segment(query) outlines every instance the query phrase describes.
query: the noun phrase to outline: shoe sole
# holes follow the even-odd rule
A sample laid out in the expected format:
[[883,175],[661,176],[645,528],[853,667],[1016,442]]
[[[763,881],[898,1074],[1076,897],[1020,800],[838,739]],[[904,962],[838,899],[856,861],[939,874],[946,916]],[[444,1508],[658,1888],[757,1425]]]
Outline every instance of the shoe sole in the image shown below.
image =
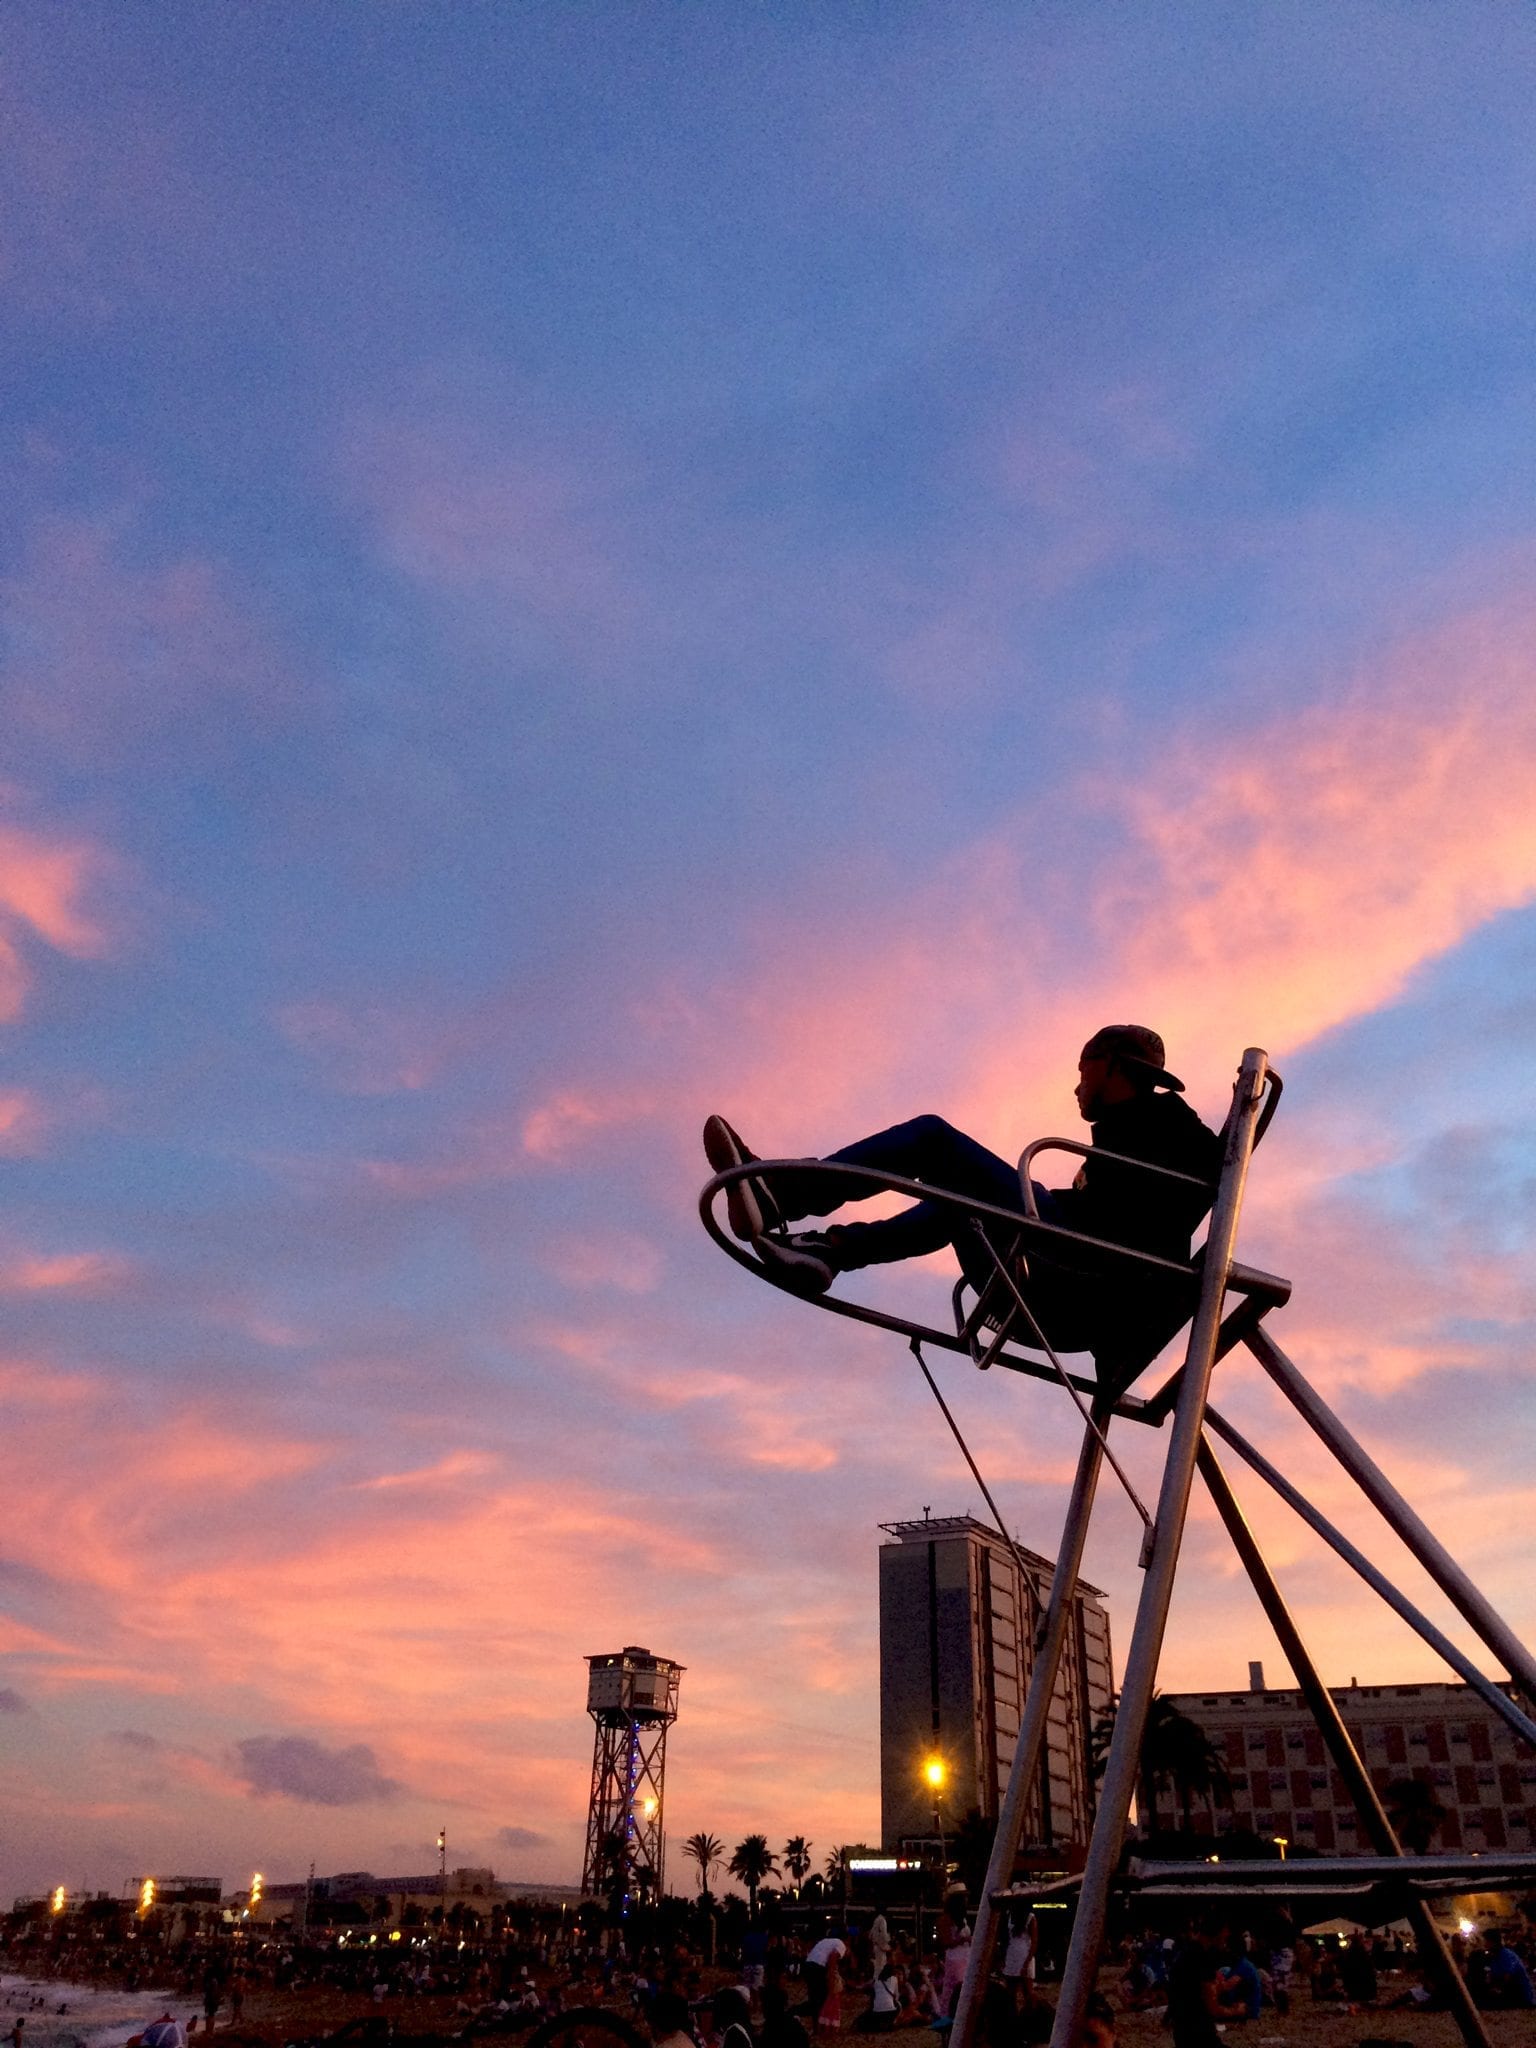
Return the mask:
[[[777,1205],[763,1183],[747,1178],[732,1183],[726,1190],[727,1217],[734,1236],[749,1242],[764,1235],[767,1230],[782,1227],[782,1219]],[[703,1143],[707,1160],[717,1174],[747,1162],[747,1149],[737,1133],[721,1116],[711,1115],[704,1124]]]
[[753,1246],[769,1278],[777,1285],[804,1298],[817,1298],[828,1291],[835,1276],[832,1266],[813,1254],[796,1250],[770,1237],[760,1236]]

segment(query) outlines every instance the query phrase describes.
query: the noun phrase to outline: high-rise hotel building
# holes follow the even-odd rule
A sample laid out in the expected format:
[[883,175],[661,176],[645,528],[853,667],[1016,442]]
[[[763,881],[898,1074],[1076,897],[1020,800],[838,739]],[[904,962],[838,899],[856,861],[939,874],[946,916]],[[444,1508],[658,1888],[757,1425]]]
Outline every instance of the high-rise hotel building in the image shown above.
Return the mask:
[[[1011,1769],[1023,1700],[1055,1568],[1049,1558],[1005,1544],[995,1530],[968,1516],[882,1524],[886,1538],[879,1551],[882,1831],[886,1847],[934,1834],[935,1798],[924,1777],[925,1763],[937,1755],[946,1767],[939,1824],[947,1830],[973,1808],[995,1820]],[[1110,1709],[1113,1693],[1109,1620],[1100,1591],[1080,1581],[1061,1672],[1052,1697],[1047,1740],[1026,1820],[1024,1847],[1052,1852],[1069,1865],[1087,1842],[1096,1805],[1091,1749],[1093,1727]]]

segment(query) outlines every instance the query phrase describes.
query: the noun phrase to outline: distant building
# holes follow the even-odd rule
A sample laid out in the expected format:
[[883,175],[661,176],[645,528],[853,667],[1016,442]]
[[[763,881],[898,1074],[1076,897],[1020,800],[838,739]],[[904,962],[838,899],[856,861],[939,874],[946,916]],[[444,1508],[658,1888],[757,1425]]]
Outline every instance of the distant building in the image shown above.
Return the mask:
[[[945,1767],[940,1823],[951,1828],[973,1808],[995,1820],[1012,1764],[1022,1705],[1054,1569],[1052,1561],[1022,1547],[1017,1554],[991,1529],[971,1516],[882,1524],[888,1540],[879,1550],[882,1832],[887,1846],[933,1834],[935,1801],[923,1778],[925,1761],[937,1755]],[[1024,1847],[1054,1851],[1067,1860],[1088,1841],[1096,1803],[1091,1757],[1092,1728],[1110,1709],[1113,1689],[1108,1615],[1100,1591],[1080,1581],[1062,1669],[1052,1700],[1047,1743],[1025,1821]]]
[[[400,1924],[409,1911],[428,1921],[442,1907],[450,1916],[464,1908],[485,1920],[498,1904],[578,1904],[582,1895],[576,1886],[499,1883],[491,1868],[461,1867],[446,1873],[446,1889],[440,1872],[380,1876],[364,1871],[344,1872],[307,1881],[267,1883],[252,1917],[259,1924],[304,1923],[306,1904],[326,1919],[337,1906],[358,1909],[378,1925]],[[249,1894],[239,1893],[230,1903],[237,1909],[244,1906]]]
[[[1478,1695],[1463,1683],[1430,1683],[1329,1688],[1378,1791],[1410,1777],[1427,1785],[1446,1814],[1432,1846],[1446,1850],[1528,1849],[1536,1845],[1536,1760]],[[1344,1782],[1333,1766],[1299,1691],[1264,1689],[1262,1667],[1253,1666],[1248,1692],[1171,1695],[1170,1704],[1202,1727],[1226,1765],[1231,1782],[1230,1806],[1222,1809],[1217,1825],[1244,1828],[1326,1854],[1370,1853]],[[1212,1815],[1196,1812],[1196,1824],[1209,1827]]]

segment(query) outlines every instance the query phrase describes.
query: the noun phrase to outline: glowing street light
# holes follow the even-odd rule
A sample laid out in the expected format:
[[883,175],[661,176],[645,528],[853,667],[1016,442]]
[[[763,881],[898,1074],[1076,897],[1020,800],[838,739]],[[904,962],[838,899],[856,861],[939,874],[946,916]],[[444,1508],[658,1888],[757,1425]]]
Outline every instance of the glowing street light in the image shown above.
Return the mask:
[[249,1905],[252,1911],[258,1907],[262,1899],[264,1887],[263,1873],[255,1872],[252,1879],[249,1896]]
[[922,1776],[932,1795],[934,1828],[939,1839],[942,1875],[947,1879],[948,1861],[941,1811],[941,1804],[947,1780],[947,1767],[941,1755],[932,1754],[924,1762]]
[[65,1910],[67,1899],[66,1886],[60,1885],[53,1889],[50,1900],[50,1910],[55,1915],[62,1914]]
[[1280,1852],[1280,1860],[1286,1860],[1286,1854],[1290,1839],[1281,1835],[1277,1835],[1273,1838]]
[[146,1877],[141,1881],[139,1897],[139,1911],[141,1915],[146,1914],[154,1907],[156,1896],[156,1880],[152,1877]]

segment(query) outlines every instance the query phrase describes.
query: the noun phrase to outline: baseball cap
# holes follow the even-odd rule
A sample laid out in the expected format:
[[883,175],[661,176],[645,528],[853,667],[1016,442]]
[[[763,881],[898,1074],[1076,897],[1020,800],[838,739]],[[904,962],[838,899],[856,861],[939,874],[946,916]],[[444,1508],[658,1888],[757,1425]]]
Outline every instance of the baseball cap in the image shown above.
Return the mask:
[[1132,1024],[1115,1024],[1100,1028],[1083,1047],[1081,1057],[1118,1059],[1140,1069],[1152,1079],[1154,1086],[1160,1086],[1175,1092],[1184,1092],[1184,1083],[1166,1070],[1164,1042],[1160,1035],[1148,1027]]

